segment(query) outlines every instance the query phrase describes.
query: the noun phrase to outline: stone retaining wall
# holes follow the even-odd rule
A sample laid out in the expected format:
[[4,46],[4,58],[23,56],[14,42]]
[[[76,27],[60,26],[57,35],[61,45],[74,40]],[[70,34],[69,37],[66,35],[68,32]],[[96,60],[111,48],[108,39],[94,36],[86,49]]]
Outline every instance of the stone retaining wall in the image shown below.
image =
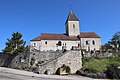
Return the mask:
[[[38,72],[42,74],[46,72],[46,71],[50,71],[51,74],[54,74],[58,68],[59,68],[64,64],[70,67],[71,71],[71,73],[74,73],[82,67],[82,62],[81,58],[82,60],[81,52],[79,51],[68,51],[63,53],[62,51],[57,52],[51,51],[47,51],[45,52],[32,52],[30,55],[30,57],[29,62],[30,60],[29,64],[31,62],[31,58],[33,58],[34,56],[35,60],[35,65],[32,67],[35,67],[35,72]],[[41,61],[41,63],[38,63],[38,61]]]

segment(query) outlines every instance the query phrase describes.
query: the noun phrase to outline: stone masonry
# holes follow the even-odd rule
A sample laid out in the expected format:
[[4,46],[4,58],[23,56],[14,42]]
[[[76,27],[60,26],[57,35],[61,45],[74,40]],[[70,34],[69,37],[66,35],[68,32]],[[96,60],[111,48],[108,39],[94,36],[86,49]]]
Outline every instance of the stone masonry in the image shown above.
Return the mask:
[[[35,62],[33,66],[31,67],[34,67],[34,72],[36,72],[42,74],[43,74],[47,71],[51,72],[49,73],[52,74],[56,73],[57,69],[59,68],[64,64],[70,67],[71,71],[71,73],[74,73],[82,67],[82,59],[81,52],[77,50],[76,51],[72,51],[72,50],[70,51],[63,52],[61,51],[45,51],[41,52],[37,51],[31,52],[29,59],[29,64],[31,61],[31,59],[34,58],[35,60]],[[30,64],[28,65],[31,66]]]

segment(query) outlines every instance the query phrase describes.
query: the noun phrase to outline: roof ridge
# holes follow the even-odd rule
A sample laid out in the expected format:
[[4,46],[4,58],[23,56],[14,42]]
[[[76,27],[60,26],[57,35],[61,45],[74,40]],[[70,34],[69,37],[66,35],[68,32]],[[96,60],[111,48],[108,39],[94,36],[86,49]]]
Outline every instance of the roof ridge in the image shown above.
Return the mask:
[[64,32],[63,34],[57,33],[40,33],[43,34],[58,34],[56,35],[60,34],[58,35],[64,35]]
[[96,33],[94,32],[79,32],[82,33]]

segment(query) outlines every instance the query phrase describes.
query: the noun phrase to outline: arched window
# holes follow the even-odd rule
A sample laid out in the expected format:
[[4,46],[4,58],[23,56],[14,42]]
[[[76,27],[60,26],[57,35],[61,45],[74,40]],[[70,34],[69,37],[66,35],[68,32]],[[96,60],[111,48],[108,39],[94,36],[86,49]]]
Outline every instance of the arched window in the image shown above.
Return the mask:
[[73,24],[73,29],[75,29],[75,24]]
[[86,45],[89,45],[89,41],[86,41]]
[[33,43],[33,46],[36,47],[37,46],[36,43]]
[[93,45],[95,45],[95,41],[94,40],[92,41]]
[[59,40],[57,45],[60,46],[62,45],[62,42],[60,41]]
[[47,41],[45,41],[45,44],[47,44]]

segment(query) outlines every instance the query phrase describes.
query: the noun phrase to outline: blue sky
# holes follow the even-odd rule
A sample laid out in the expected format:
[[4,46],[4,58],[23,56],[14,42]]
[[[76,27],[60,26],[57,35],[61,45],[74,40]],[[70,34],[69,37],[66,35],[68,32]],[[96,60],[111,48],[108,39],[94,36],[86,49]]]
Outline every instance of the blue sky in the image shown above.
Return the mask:
[[[23,39],[27,41],[27,45],[29,45],[30,41],[30,40],[39,35],[40,35],[41,32],[54,33],[64,33],[65,31],[65,25],[64,25],[67,18],[68,14],[70,10],[69,0],[0,0],[0,50],[4,48],[5,47],[5,43],[7,40],[7,38],[10,38],[12,33],[18,31],[23,34]],[[72,9],[80,21],[80,31],[83,32],[95,32],[101,37],[102,43],[103,44],[110,40],[112,36],[115,32],[120,31],[120,0],[72,0]]]

